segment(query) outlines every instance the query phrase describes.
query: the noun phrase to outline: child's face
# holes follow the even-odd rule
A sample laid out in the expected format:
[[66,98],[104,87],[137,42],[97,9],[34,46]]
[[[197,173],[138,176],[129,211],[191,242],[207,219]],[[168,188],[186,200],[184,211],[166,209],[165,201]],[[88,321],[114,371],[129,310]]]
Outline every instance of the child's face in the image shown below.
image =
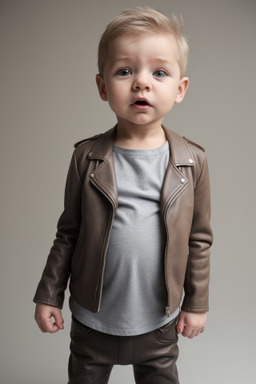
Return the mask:
[[132,125],[156,127],[160,127],[164,117],[170,110],[174,104],[181,102],[185,94],[188,84],[188,78],[180,78],[180,68],[177,60],[178,56],[177,48],[175,39],[172,35],[166,34],[142,34],[138,35],[130,35],[118,37],[111,42],[108,54],[108,60],[104,68],[104,76],[98,75],[96,79],[100,95],[103,100],[108,101],[111,108],[117,117],[119,127]]

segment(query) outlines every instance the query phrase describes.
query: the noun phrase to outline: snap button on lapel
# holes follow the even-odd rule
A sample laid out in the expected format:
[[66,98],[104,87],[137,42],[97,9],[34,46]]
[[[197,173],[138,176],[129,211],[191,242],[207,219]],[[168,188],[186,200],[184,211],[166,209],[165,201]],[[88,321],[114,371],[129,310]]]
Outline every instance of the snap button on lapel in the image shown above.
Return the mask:
[[190,164],[193,164],[194,163],[193,159],[189,158],[188,160]]
[[183,178],[180,179],[181,183],[185,183],[185,179]]

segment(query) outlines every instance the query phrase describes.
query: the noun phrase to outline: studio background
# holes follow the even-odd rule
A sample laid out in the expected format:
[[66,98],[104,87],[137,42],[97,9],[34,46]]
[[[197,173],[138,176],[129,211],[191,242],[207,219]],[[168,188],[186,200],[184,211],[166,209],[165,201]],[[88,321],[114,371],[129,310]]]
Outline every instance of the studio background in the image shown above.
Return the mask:
[[[1,94],[0,107],[0,170],[1,174],[0,195],[1,246],[0,257],[0,382],[4,384],[21,384],[66,383],[69,351],[69,337],[70,317],[67,295],[64,310],[65,330],[54,335],[42,334],[34,321],[34,306],[32,299],[56,231],[56,224],[63,207],[64,188],[67,170],[75,142],[110,128],[115,124],[115,117],[107,105],[98,96],[95,81],[98,41],[107,23],[124,9],[142,5],[151,6],[167,14],[181,14],[185,24],[184,30],[191,48],[188,71],[190,86],[182,105],[176,105],[164,121],[166,126],[200,144],[206,149],[210,168],[212,191],[212,222],[215,238],[212,254],[211,295],[207,332],[192,340],[180,338],[180,356],[178,364],[181,384],[231,384],[254,383],[256,374],[255,355],[255,217],[255,128],[256,4],[254,0],[129,0],[84,1],[80,0],[0,0],[0,90]],[[110,384],[133,383],[132,367],[114,367]]]

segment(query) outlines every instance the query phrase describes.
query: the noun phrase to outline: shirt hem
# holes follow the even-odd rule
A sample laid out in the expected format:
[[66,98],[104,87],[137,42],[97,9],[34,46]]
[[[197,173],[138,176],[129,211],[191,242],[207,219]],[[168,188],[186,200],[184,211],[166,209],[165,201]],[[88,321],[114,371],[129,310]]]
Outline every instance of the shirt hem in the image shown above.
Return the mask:
[[84,318],[79,316],[76,312],[72,312],[73,315],[79,322],[88,327],[99,332],[115,336],[136,336],[151,332],[161,327],[166,325],[173,320],[179,315],[180,309],[179,307],[177,310],[172,313],[170,317],[166,317],[162,320],[152,324],[138,328],[134,329],[114,329],[110,327],[105,327],[101,325],[92,323]]

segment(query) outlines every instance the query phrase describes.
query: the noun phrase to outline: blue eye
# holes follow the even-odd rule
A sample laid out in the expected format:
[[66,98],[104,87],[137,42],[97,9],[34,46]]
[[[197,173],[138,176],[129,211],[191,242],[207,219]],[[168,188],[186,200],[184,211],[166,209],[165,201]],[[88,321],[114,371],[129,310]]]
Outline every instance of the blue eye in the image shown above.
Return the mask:
[[131,71],[127,68],[122,68],[124,69],[120,69],[117,73],[117,75],[125,77],[126,76],[127,76],[131,75]]
[[161,77],[166,77],[167,75],[165,71],[163,70],[158,70],[154,72],[153,75],[154,77],[163,78]]

